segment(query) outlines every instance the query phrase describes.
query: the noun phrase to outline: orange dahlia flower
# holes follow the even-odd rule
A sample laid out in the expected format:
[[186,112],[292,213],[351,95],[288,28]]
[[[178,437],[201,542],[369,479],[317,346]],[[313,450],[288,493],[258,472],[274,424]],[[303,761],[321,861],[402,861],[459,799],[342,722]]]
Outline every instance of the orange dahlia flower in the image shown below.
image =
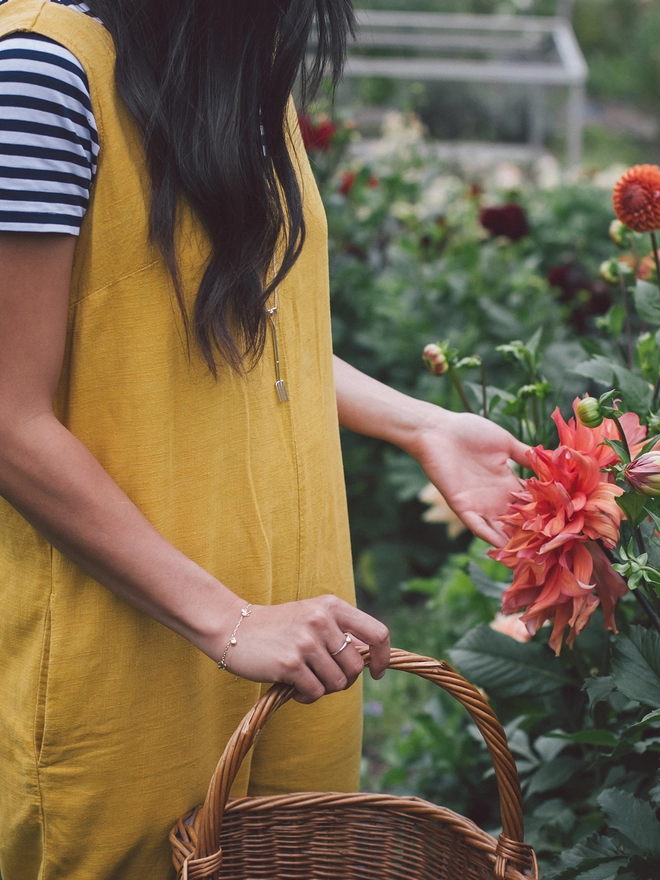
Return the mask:
[[[615,631],[614,607],[627,588],[625,581],[614,570],[597,541],[612,549],[617,542],[623,513],[615,499],[624,492],[600,469],[617,461],[616,452],[602,440],[618,436],[614,421],[606,418],[598,428],[587,428],[572,418],[567,424],[557,409],[553,415],[559,433],[560,445],[555,451],[538,446],[528,452],[529,463],[537,476],[526,480],[524,490],[514,495],[515,500],[502,520],[510,540],[504,548],[491,550],[490,555],[514,570],[514,582],[504,593],[502,611],[506,614],[526,609],[521,619],[533,635],[546,620],[555,620],[549,644],[559,655],[566,628],[570,630],[566,642],[571,645],[599,604],[603,607],[606,628]],[[620,419],[631,449],[639,448],[646,433],[635,414],[625,414]]]
[[644,164],[635,166],[627,170],[614,186],[612,199],[615,213],[618,219],[628,228],[638,232],[650,232],[660,229],[660,168],[655,165]]

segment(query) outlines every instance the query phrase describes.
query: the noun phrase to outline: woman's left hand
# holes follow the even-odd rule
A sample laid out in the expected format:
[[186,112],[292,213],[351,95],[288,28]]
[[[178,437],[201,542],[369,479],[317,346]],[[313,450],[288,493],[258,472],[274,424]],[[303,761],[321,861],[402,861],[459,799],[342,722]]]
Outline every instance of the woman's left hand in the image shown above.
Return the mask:
[[480,416],[468,413],[455,413],[403,394],[367,376],[335,357],[335,379],[340,424],[345,428],[393,443],[416,458],[449,505],[475,535],[497,546],[503,546],[507,540],[502,524],[498,520],[507,510],[512,494],[520,489],[520,482],[509,465],[510,460],[522,466],[530,466],[525,457],[528,447],[496,424]]
[[503,546],[508,539],[498,519],[507,509],[512,493],[521,490],[520,481],[511,469],[510,460],[522,466],[530,466],[525,455],[528,447],[495,423],[477,415],[466,413],[456,413],[435,407],[419,426],[416,439],[409,450],[422,466],[426,474],[453,510],[475,535],[497,546]]

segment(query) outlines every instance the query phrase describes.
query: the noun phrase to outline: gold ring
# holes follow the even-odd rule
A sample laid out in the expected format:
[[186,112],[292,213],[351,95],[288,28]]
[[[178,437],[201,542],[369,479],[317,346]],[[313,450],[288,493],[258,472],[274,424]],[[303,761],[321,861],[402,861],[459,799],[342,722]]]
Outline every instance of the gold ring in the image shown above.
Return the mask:
[[329,654],[332,656],[336,656],[342,652],[346,648],[348,644],[352,643],[352,638],[350,633],[344,633],[345,638],[344,642],[338,650]]

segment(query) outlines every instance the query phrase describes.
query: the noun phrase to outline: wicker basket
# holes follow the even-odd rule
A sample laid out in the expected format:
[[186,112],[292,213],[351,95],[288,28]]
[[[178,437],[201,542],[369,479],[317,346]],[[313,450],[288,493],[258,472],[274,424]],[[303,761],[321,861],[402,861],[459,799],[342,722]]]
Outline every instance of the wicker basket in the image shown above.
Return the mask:
[[[486,741],[494,766],[498,785],[503,832],[497,841],[469,820],[449,810],[418,799],[363,793],[298,793],[289,795],[229,800],[229,791],[243,760],[268,718],[293,695],[293,687],[275,684],[249,712],[229,742],[213,776],[204,804],[180,819],[170,834],[174,863],[180,880],[387,880],[538,880],[538,871],[533,850],[524,844],[520,786],[516,769],[502,727],[480,692],[445,663],[399,650],[391,650],[390,668],[413,673],[440,685],[466,707]],[[367,664],[369,651],[361,649]]]

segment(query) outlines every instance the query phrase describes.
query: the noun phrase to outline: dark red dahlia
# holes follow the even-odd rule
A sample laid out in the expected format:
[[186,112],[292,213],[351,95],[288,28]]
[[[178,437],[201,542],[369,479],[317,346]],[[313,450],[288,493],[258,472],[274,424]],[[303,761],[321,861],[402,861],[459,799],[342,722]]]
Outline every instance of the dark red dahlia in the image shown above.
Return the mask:
[[500,207],[490,207],[482,208],[480,215],[480,221],[482,226],[494,236],[505,236],[514,241],[518,241],[529,233],[529,226],[524,209],[516,203],[510,203]]

